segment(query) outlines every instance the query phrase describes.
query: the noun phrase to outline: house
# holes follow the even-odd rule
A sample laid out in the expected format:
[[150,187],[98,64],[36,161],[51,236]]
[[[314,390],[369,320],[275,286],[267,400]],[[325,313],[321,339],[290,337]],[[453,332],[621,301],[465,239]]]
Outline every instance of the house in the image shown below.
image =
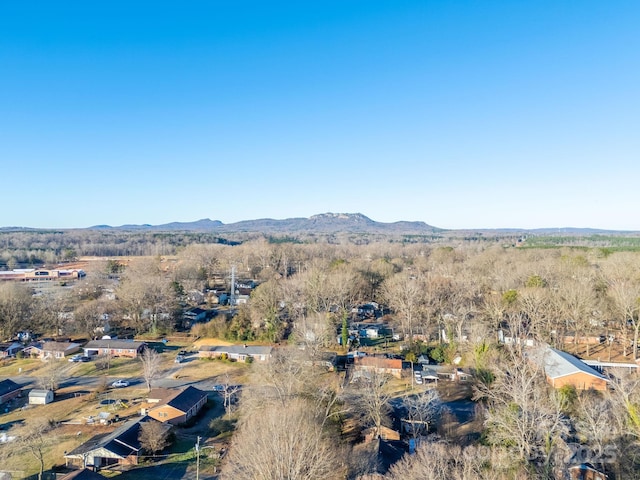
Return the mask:
[[224,355],[229,359],[244,362],[251,357],[251,361],[266,362],[271,358],[273,347],[265,346],[231,345],[233,346],[201,346],[199,349],[198,354],[200,358],[219,358]]
[[597,390],[602,391],[606,390],[609,379],[605,376],[579,359],[567,353],[547,346],[539,350],[532,355],[533,360],[544,368],[547,382],[555,388],[560,388],[566,385],[570,385],[579,390]]
[[142,448],[139,439],[141,425],[147,422],[155,422],[157,421],[147,416],[127,422],[112,432],[99,434],[93,437],[70,452],[64,455],[67,466],[74,465],[83,468],[89,467],[100,468],[113,465],[136,465]]
[[31,348],[31,354],[43,359],[48,359],[52,358],[57,359],[63,359],[65,356],[73,354],[80,350],[80,344],[69,342],[64,342],[46,341]]
[[354,370],[364,372],[373,372],[381,374],[388,374],[401,379],[402,369],[402,360],[398,359],[390,359],[385,357],[369,356],[359,357],[361,356],[354,356]]
[[86,468],[81,468],[83,469],[76,470],[67,474],[62,477],[58,477],[58,480],[105,480],[105,477],[94,471]]
[[143,352],[146,347],[146,343],[132,340],[106,339],[101,340],[94,340],[87,343],[83,348],[85,356],[108,355],[115,357],[123,357],[136,358]]
[[154,405],[147,408],[143,409],[143,413],[156,420],[174,425],[178,425],[186,422],[197,414],[204,406],[207,403],[208,397],[207,393],[194,387],[190,386],[181,390],[163,389],[156,389],[150,392],[149,403]]
[[80,344],[69,342],[43,341],[45,342],[37,342],[28,346],[23,349],[24,353],[32,357],[47,360],[52,358],[55,359],[63,359],[65,356],[73,354],[80,350]]
[[234,299],[234,305],[247,305],[250,299],[250,295],[246,295],[238,294],[233,297]]
[[361,329],[359,333],[360,337],[370,339],[376,339],[380,336],[381,332],[381,331],[380,327],[372,325]]
[[217,304],[224,305],[228,303],[229,299],[229,294],[226,292],[216,290],[212,290],[207,292],[206,301],[211,304]]
[[31,405],[42,405],[50,403],[54,400],[54,395],[53,391],[45,389],[32,389],[28,395],[28,403]]
[[18,342],[7,342],[5,343],[0,343],[0,359],[14,357],[16,353],[20,351],[24,348],[22,344]]
[[0,381],[0,404],[3,404],[14,398],[18,397],[21,393],[21,385],[17,384],[8,378],[4,380]]
[[195,307],[188,310],[183,313],[183,327],[187,328],[197,323],[205,322],[207,318],[208,311],[198,307]]
[[587,463],[582,464],[573,466],[568,468],[569,476],[570,480],[607,480],[608,476],[601,472],[595,469],[592,465]]
[[191,323],[204,322],[207,316],[208,311],[198,307],[194,307],[184,312],[183,317],[184,319],[190,321]]

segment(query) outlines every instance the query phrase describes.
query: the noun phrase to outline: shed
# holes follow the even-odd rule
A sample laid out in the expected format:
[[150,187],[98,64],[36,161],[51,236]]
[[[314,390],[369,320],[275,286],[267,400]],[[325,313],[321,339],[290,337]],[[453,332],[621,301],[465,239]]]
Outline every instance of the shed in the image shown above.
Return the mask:
[[41,389],[34,389],[29,392],[28,398],[30,405],[41,405],[51,403],[54,399],[54,395],[53,391],[49,390]]

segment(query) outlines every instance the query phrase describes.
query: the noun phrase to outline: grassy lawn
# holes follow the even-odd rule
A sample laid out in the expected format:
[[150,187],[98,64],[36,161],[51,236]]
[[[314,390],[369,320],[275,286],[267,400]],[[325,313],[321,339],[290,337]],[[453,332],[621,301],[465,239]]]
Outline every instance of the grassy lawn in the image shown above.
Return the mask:
[[12,377],[24,375],[33,375],[46,364],[39,359],[23,358],[25,359],[14,359],[3,360],[0,364],[0,377]]
[[211,378],[219,378],[221,383],[224,376],[228,374],[232,383],[243,383],[246,379],[252,365],[241,362],[202,359],[192,356],[185,362],[176,374],[178,378],[186,378],[196,380],[201,380]]

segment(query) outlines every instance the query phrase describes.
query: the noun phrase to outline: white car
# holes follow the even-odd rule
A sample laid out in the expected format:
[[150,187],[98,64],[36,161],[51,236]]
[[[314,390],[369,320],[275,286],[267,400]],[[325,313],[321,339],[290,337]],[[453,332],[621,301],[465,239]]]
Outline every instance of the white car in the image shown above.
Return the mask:
[[119,388],[128,387],[130,384],[131,383],[125,380],[117,380],[110,385],[115,388]]

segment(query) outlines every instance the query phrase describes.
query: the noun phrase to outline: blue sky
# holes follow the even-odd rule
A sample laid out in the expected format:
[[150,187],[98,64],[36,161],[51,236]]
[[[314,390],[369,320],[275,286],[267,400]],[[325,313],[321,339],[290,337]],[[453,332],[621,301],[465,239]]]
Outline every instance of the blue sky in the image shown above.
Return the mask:
[[640,230],[640,32],[640,3],[635,0],[471,1],[422,0],[289,2],[228,0],[153,2],[67,0],[0,3],[0,226],[83,227],[97,224],[162,223],[210,218],[229,223],[246,219],[304,217],[326,212],[360,212],[377,221],[420,220],[442,228],[555,227],[569,226]]

